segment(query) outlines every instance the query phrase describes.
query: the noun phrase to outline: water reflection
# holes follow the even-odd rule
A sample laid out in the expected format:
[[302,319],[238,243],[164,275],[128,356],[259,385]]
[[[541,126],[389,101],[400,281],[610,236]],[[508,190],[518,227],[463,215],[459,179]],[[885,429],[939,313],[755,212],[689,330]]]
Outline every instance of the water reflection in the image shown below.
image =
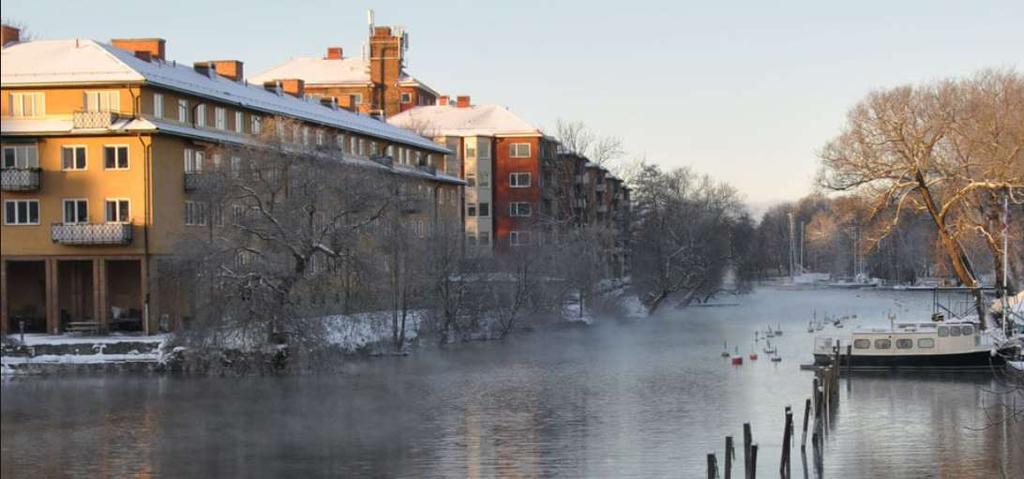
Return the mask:
[[[810,361],[811,336],[804,331],[813,311],[858,315],[863,323],[882,319],[887,311],[928,313],[930,296],[902,293],[834,291],[788,292],[762,290],[737,307],[692,309],[641,322],[611,322],[595,328],[516,337],[505,343],[472,344],[449,351],[423,351],[410,357],[355,361],[342,374],[283,378],[183,378],[125,377],[36,379],[5,382],[2,393],[2,477],[74,476],[81,477],[323,477],[690,477],[702,474],[706,451],[722,451],[726,434],[742,439],[742,422],[749,421],[760,445],[759,474],[776,474],[786,405],[792,405],[801,425],[804,399],[810,395],[811,373],[798,370],[799,361]],[[1001,464],[1009,478],[1024,474],[1020,425],[970,430],[989,421],[982,407],[990,398],[981,389],[998,387],[987,374],[896,375],[858,374],[842,389],[840,406],[825,447],[825,477],[998,477]],[[786,333],[777,342],[783,362],[754,361],[735,368],[719,356],[724,340],[746,352],[754,348],[753,331],[769,323],[782,323]],[[794,474],[804,469],[797,459]]]

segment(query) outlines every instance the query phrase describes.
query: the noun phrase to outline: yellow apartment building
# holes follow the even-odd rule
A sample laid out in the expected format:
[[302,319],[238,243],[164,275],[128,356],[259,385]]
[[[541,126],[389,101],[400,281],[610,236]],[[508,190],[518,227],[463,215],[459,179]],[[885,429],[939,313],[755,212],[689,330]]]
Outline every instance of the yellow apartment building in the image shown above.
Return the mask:
[[177,325],[182,313],[160,295],[160,259],[172,254],[175,242],[191,228],[204,227],[208,217],[198,214],[189,194],[202,170],[214,167],[213,149],[231,144],[250,145],[270,118],[289,118],[295,126],[288,136],[298,145],[328,145],[354,167],[383,168],[429,195],[427,207],[408,212],[411,222],[430,225],[442,221],[461,221],[462,180],[437,170],[451,151],[413,133],[340,108],[334,98],[304,99],[302,80],[278,79],[251,86],[244,79],[242,62],[231,60],[180,64],[166,60],[164,39],[114,39],[109,44],[85,39],[18,41],[17,31],[5,26],[0,73],[0,143],[2,147],[2,224],[0,230],[0,327],[4,332],[131,331],[153,333]]

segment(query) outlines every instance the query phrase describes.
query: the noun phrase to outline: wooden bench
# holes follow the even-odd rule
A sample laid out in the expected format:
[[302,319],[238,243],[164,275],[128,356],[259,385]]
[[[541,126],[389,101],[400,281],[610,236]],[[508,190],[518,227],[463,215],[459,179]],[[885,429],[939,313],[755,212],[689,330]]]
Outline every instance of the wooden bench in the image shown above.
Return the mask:
[[67,323],[66,333],[85,333],[98,334],[100,325],[99,322],[93,321],[83,321],[79,322],[71,322]]

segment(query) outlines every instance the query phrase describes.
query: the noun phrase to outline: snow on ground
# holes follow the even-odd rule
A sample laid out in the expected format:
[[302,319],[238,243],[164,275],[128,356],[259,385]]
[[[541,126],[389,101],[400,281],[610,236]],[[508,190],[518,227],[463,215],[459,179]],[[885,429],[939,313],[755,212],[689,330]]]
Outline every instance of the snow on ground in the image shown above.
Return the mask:
[[[130,335],[114,333],[103,336],[88,336],[64,334],[60,335],[38,334],[34,333],[32,334],[25,334],[23,344],[27,346],[48,345],[83,344],[107,344],[125,342],[156,343],[161,343],[167,340],[171,336],[168,334],[162,334],[146,336],[136,335]],[[11,334],[7,337],[21,342],[21,336],[18,334]]]
[[[348,315],[335,315],[322,318],[327,335],[327,340],[330,344],[340,347],[345,351],[352,352],[372,344],[390,341],[392,337],[392,314],[389,310]],[[414,310],[408,312],[406,319],[406,331],[405,336],[407,340],[416,339],[421,324],[427,312],[423,310]]]

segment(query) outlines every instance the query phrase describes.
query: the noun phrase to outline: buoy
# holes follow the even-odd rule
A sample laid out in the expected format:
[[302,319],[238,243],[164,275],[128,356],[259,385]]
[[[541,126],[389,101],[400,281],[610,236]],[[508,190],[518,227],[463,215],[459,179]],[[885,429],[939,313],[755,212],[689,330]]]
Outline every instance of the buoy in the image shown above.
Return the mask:
[[742,356],[732,357],[732,365],[741,365],[743,364],[743,360]]
[[771,359],[772,362],[781,362],[782,360],[782,358],[781,357],[776,355],[777,356],[773,356]]
[[752,360],[756,360],[758,359],[758,355],[755,353],[750,353],[749,355],[749,359]]

